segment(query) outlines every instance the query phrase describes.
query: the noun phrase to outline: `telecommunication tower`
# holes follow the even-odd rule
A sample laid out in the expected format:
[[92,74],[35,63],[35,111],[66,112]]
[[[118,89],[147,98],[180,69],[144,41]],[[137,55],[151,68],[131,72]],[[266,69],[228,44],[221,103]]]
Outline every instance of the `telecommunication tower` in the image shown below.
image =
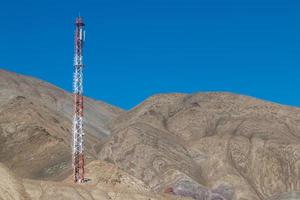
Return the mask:
[[83,20],[80,16],[76,18],[75,27],[75,43],[74,66],[73,88],[74,92],[74,106],[73,129],[73,153],[72,157],[74,174],[74,183],[83,183],[85,179],[84,174],[84,164],[85,160],[84,155],[84,142],[83,119],[83,109],[84,111],[83,102],[83,66],[84,68],[83,61],[83,48],[85,37],[84,24]]

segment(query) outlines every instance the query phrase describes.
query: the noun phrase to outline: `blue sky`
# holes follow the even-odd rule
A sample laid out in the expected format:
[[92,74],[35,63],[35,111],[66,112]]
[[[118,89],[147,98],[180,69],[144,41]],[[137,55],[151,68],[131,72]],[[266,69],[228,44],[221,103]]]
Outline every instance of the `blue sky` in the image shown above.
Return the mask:
[[252,96],[289,105],[300,106],[300,2],[295,0],[147,0],[94,0],[74,1],[26,0],[21,1],[12,0],[1,2],[0,11],[1,22],[0,41],[0,67],[9,70],[43,79],[69,91],[72,89],[74,20],[80,11],[86,23],[85,68],[85,95],[127,109],[131,108],[151,95],[158,93],[178,92],[189,93],[208,91],[228,91]]

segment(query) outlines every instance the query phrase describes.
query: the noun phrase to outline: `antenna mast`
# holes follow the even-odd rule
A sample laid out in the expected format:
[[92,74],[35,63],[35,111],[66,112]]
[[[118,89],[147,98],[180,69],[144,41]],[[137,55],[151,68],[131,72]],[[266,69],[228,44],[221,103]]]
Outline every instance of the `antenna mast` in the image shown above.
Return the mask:
[[74,183],[83,183],[85,179],[84,178],[84,143],[83,120],[83,63],[83,49],[85,33],[84,32],[84,24],[83,20],[80,16],[76,18],[75,27],[75,45],[74,64],[74,68],[75,68],[73,80],[74,100],[74,107],[73,130],[73,153],[72,157],[74,174]]

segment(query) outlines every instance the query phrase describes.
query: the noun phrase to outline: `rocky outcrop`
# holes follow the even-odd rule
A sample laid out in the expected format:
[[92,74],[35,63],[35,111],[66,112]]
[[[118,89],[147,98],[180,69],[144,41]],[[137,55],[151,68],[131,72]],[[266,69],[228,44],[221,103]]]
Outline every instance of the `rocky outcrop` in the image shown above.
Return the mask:
[[121,168],[144,182],[148,185],[155,191],[160,191],[168,184],[174,180],[180,179],[182,176],[187,177],[192,177],[200,182],[201,182],[201,171],[197,169],[195,163],[188,155],[188,151],[175,139],[168,132],[164,132],[146,124],[138,123],[137,124],[133,124],[114,135],[107,143],[99,155],[100,159],[109,161],[117,165]]

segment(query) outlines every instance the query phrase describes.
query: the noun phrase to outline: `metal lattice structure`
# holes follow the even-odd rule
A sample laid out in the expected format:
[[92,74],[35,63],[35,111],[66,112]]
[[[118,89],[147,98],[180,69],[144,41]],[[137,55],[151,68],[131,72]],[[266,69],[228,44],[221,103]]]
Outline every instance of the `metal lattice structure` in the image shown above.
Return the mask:
[[79,183],[85,182],[84,181],[84,142],[83,119],[83,60],[83,49],[85,33],[84,30],[84,23],[82,17],[77,17],[75,24],[76,28],[75,33],[75,44],[74,67],[75,68],[74,75],[73,85],[74,95],[74,107],[73,130],[73,160],[74,178],[74,182]]

